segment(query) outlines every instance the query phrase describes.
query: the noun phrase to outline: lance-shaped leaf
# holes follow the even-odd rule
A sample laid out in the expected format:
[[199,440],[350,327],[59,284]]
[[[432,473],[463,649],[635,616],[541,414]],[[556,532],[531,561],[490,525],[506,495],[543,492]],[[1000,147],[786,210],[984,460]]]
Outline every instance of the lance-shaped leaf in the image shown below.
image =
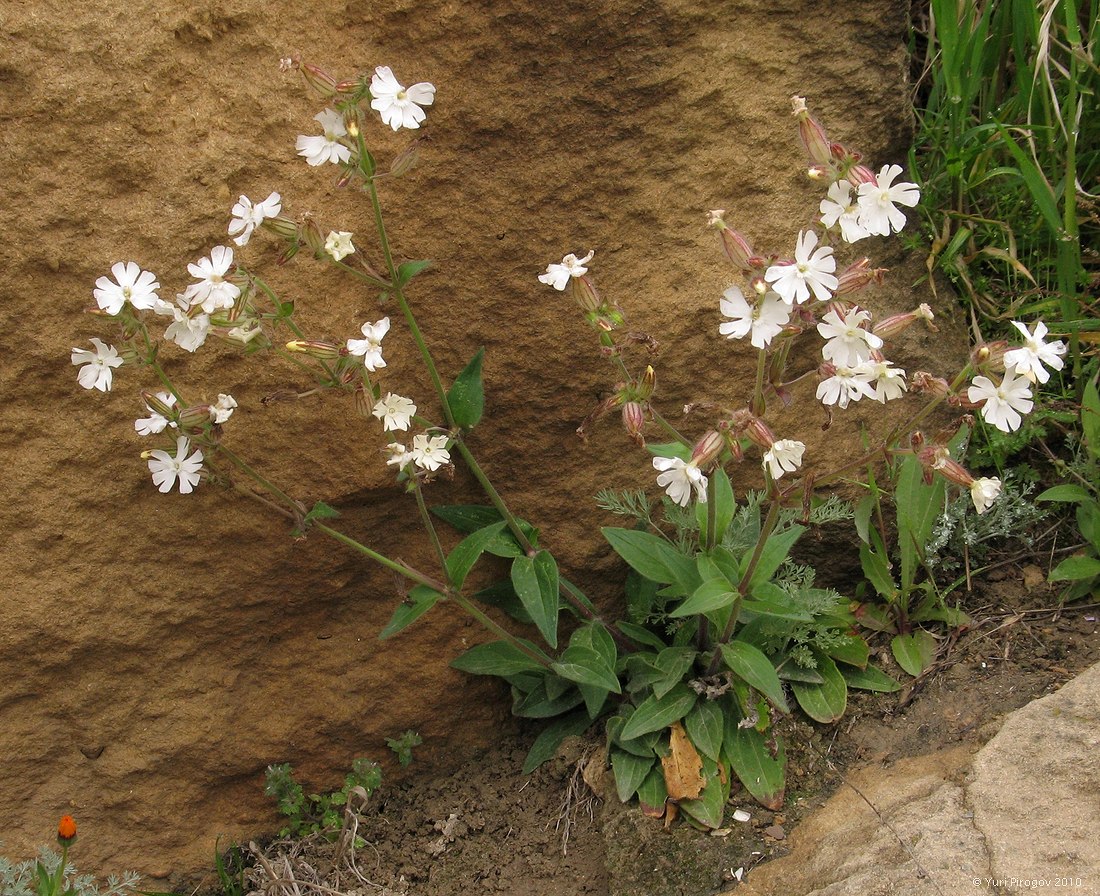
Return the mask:
[[719,759],[724,732],[724,721],[720,704],[711,700],[703,700],[696,703],[685,719],[685,729],[691,740],[702,754],[716,761]]
[[557,646],[557,627],[559,604],[557,565],[549,551],[541,550],[533,558],[525,555],[514,559],[511,569],[511,578],[514,589],[522,604],[551,648]]
[[782,684],[774,666],[764,653],[752,645],[742,641],[736,640],[720,646],[723,659],[730,670],[766,697],[778,708],[785,713],[789,711]]
[[776,735],[777,753],[773,756],[763,735],[754,728],[739,728],[735,719],[731,717],[728,721],[723,749],[728,762],[749,793],[762,805],[771,810],[781,810],[784,801],[786,756],[782,740]]
[[522,770],[523,774],[529,774],[554,756],[562,741],[567,737],[580,735],[592,724],[586,712],[576,711],[557,719],[546,727],[535,740],[525,760]]
[[674,687],[662,697],[651,696],[640,704],[624,726],[620,734],[620,738],[627,740],[667,727],[675,721],[683,718],[691,709],[697,699],[697,695],[682,682]]
[[633,568],[647,578],[659,583],[671,583],[677,585],[683,593],[691,593],[699,583],[695,563],[675,549],[667,540],[646,532],[605,526],[601,531],[618,554]]
[[915,677],[920,675],[931,666],[934,660],[937,648],[936,639],[928,632],[920,630],[904,635],[896,635],[891,642],[891,650],[896,660],[903,670]]
[[484,349],[482,347],[455,380],[447,394],[447,402],[455,424],[465,429],[471,429],[480,421],[484,408],[484,391],[482,381],[482,368]]
[[616,790],[621,802],[627,802],[631,799],[648,775],[656,762],[656,757],[652,753],[647,757],[642,757],[613,748],[611,752],[611,763],[616,785]]
[[818,685],[795,681],[791,681],[791,688],[800,706],[815,721],[828,724],[840,719],[846,710],[847,688],[845,680],[832,659],[821,652],[815,651],[818,671],[824,680]]
[[397,280],[396,284],[398,288],[402,288],[410,282],[417,275],[432,265],[431,260],[415,260],[402,263],[397,268]]
[[506,524],[502,521],[471,533],[454,548],[446,560],[447,570],[451,583],[457,588],[461,587],[470,570],[493,539],[502,532]]
[[699,614],[704,614],[731,606],[739,596],[736,588],[724,577],[717,577],[704,582],[669,615],[673,617],[681,617]]
[[[498,641],[472,647],[450,663],[452,667],[473,674],[507,677],[530,671],[544,672],[546,667],[510,642]],[[527,645],[535,654],[540,653],[533,645]]]
[[592,686],[616,693],[621,693],[619,681],[613,669],[607,665],[605,660],[596,650],[581,646],[569,646],[551,668],[561,676],[573,682]]
[[411,589],[406,599],[399,604],[389,622],[379,635],[379,639],[388,639],[402,630],[429,610],[439,601],[445,597],[442,593],[423,585],[418,585]]

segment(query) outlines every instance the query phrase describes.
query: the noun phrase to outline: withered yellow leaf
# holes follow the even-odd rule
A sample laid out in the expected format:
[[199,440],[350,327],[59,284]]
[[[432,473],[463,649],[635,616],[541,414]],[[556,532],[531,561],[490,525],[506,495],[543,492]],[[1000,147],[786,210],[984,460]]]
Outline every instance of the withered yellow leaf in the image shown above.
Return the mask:
[[670,726],[670,747],[668,755],[664,756],[661,761],[669,799],[673,801],[698,798],[706,783],[702,773],[702,761],[696,749],[688,737],[681,723],[677,721]]

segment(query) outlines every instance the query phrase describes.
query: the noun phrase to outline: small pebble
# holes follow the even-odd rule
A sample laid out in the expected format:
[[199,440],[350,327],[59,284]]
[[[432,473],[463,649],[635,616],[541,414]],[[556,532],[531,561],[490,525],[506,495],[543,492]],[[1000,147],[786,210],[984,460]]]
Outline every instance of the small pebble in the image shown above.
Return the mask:
[[739,809],[733,813],[734,820],[738,822],[746,822],[751,821],[752,816],[747,810]]
[[784,840],[786,835],[784,828],[780,825],[771,825],[764,830],[764,834],[769,837],[776,840]]

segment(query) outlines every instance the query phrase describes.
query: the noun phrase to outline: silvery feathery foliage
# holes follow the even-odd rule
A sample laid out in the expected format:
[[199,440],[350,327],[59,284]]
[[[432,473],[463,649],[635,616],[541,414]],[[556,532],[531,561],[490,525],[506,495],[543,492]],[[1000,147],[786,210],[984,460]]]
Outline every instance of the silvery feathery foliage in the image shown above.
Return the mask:
[[[139,882],[139,875],[133,872],[127,872],[120,876],[109,876],[102,890],[92,875],[79,873],[70,865],[66,868],[65,883],[76,896],[129,896],[134,893]],[[4,896],[35,896],[35,874],[36,860],[28,860],[15,864],[0,855],[0,893]],[[44,846],[39,852],[38,859],[50,874],[56,871],[61,856],[53,850]]]

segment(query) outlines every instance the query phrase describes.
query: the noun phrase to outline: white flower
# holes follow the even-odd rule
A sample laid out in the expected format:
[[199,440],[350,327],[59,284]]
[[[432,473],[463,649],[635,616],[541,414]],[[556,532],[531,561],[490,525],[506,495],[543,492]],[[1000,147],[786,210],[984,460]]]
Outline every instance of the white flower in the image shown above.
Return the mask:
[[571,277],[581,277],[587,273],[587,264],[594,256],[594,250],[592,250],[583,258],[579,259],[573,254],[566,255],[560,264],[549,263],[545,272],[538,277],[539,281],[559,291],[564,291]]
[[259,226],[266,219],[278,216],[281,212],[281,198],[279,193],[273,191],[267,198],[260,203],[255,205],[245,196],[241,195],[231,211],[233,217],[229,225],[228,232],[236,245],[243,246],[248,242],[255,228]]
[[448,439],[446,435],[429,436],[425,434],[419,434],[414,437],[411,452],[411,459],[417,466],[429,471],[434,471],[442,465],[450,462],[450,456],[446,448]]
[[263,334],[263,329],[257,320],[251,320],[242,325],[234,327],[224,334],[224,338],[233,343],[246,348],[254,339]]
[[386,463],[400,468],[405,466],[413,460],[413,455],[403,444],[394,442],[387,445],[385,450],[388,455]]
[[846,242],[852,243],[871,235],[859,222],[859,208],[851,192],[851,184],[846,180],[837,180],[829,188],[826,199],[821,200],[819,208],[821,215],[820,222],[828,228],[840,225],[842,239]]
[[330,231],[327,237],[324,248],[327,253],[336,261],[340,261],[345,257],[357,251],[352,242],[353,233],[349,232],[342,232]]
[[882,166],[875,183],[861,183],[858,190],[859,224],[871,234],[887,236],[904,228],[906,220],[905,215],[895,206],[899,204],[908,207],[913,207],[918,203],[920,196],[919,188],[913,183],[903,182],[891,185],[893,181],[904,170],[898,165]]
[[793,472],[801,466],[803,456],[806,446],[803,442],[789,439],[781,439],[775,441],[764,455],[762,464],[769,473],[773,479],[779,479],[786,473]]
[[[150,414],[149,418],[142,418],[135,421],[135,431],[142,435],[158,434],[169,426],[176,428],[176,424],[156,411],[146,402],[146,407]],[[175,404],[176,400],[174,396],[167,392],[156,392],[156,396],[165,406],[171,406]]]
[[1013,368],[1020,374],[1033,382],[1046,383],[1050,377],[1047,367],[1056,370],[1061,370],[1064,364],[1060,356],[1066,353],[1066,346],[1061,340],[1049,343],[1043,341],[1049,330],[1042,321],[1037,321],[1033,332],[1029,332],[1025,324],[1018,321],[1011,322],[1023,336],[1025,341],[1021,348],[1009,350],[1004,355],[1005,368]]
[[1007,368],[1000,384],[996,384],[984,376],[976,376],[967,393],[969,400],[975,404],[983,402],[981,413],[986,422],[1007,433],[1018,429],[1022,422],[1022,414],[1027,413],[1032,409],[1033,405],[1029,381],[1022,376],[1018,376],[1014,368]]
[[380,367],[385,367],[387,363],[383,360],[381,343],[383,338],[390,328],[390,321],[389,317],[385,317],[373,324],[367,323],[362,326],[361,331],[365,338],[361,340],[347,340],[347,347],[349,354],[362,357],[364,366],[368,371],[373,372]]
[[211,329],[209,314],[201,313],[188,313],[189,304],[186,294],[178,294],[176,306],[158,298],[153,310],[159,315],[173,317],[173,322],[166,328],[165,337],[189,352],[194,352],[203,345]]
[[352,154],[348,147],[339,142],[339,138],[347,136],[347,131],[342,116],[330,107],[314,116],[314,120],[321,124],[324,133],[319,136],[298,135],[296,142],[297,155],[304,157],[310,166],[319,166],[327,162],[338,164],[347,162]]
[[93,293],[99,307],[111,315],[117,315],[128,301],[133,308],[140,310],[147,310],[153,307],[158,298],[155,291],[161,287],[153,273],[142,270],[136,262],[118,262],[113,265],[111,270],[117,282],[113,282],[106,277],[98,278]]
[[871,351],[882,347],[884,340],[861,325],[869,322],[871,317],[870,312],[857,308],[850,308],[842,319],[835,309],[828,311],[817,326],[818,333],[827,340],[822,349],[822,356],[832,364],[854,367],[870,359]]
[[227,394],[219,394],[217,402],[211,406],[211,411],[214,424],[223,424],[231,417],[238,404],[232,396]]
[[836,405],[843,409],[852,401],[857,401],[862,397],[875,398],[875,394],[870,385],[868,371],[861,368],[851,368],[841,365],[836,365],[834,375],[820,382],[815,396],[826,405]]
[[240,288],[224,278],[233,264],[234,253],[230,247],[218,246],[212,249],[209,257],[200,258],[197,264],[188,264],[188,272],[199,281],[188,286],[184,293],[187,305],[192,306],[201,305],[204,313],[210,314],[219,309],[231,309],[240,295]]
[[873,388],[872,398],[881,403],[901,397],[907,390],[904,370],[893,368],[892,362],[871,360],[863,363],[856,368],[856,373],[867,379]]
[[421,107],[433,105],[436,87],[429,82],[420,82],[406,89],[396,79],[391,69],[386,66],[378,66],[372,78],[370,88],[372,97],[371,108],[380,113],[382,121],[396,131],[403,127],[416,130],[427,116]]
[[190,446],[188,438],[180,435],[177,439],[177,449],[174,457],[163,450],[158,449],[149,451],[142,455],[148,459],[148,465],[154,483],[163,494],[169,492],[178,479],[180,493],[189,494],[199,482],[203,458],[202,452],[198,450],[188,457],[186,456]]
[[373,416],[383,421],[384,431],[407,431],[412,417],[416,412],[416,405],[409,399],[393,393],[389,393],[377,402],[372,411]]
[[78,383],[85,389],[96,389],[103,392],[110,391],[112,383],[113,369],[122,365],[123,361],[113,346],[106,345],[99,338],[91,338],[95,351],[73,348],[71,352],[71,364],[76,365],[84,365],[78,372]]
[[765,271],[765,279],[787,304],[800,303],[809,300],[811,291],[816,299],[826,302],[831,296],[830,290],[837,289],[838,281],[834,274],[836,263],[831,247],[825,246],[816,249],[818,239],[814,231],[800,231],[796,245],[795,262],[772,265]]
[[984,513],[994,502],[1001,492],[1002,484],[998,478],[981,478],[973,481],[970,486],[970,491],[973,503],[978,514]]
[[730,339],[742,338],[751,331],[751,344],[758,349],[766,348],[790,320],[790,308],[777,293],[769,290],[757,304],[750,305],[738,287],[732,286],[724,292],[720,305],[721,314],[731,319],[719,325],[719,333]]
[[677,457],[653,457],[652,465],[659,473],[657,480],[658,485],[665,489],[668,496],[682,508],[690,503],[693,489],[698,502],[705,503],[707,499],[707,478],[693,461],[685,461]]

